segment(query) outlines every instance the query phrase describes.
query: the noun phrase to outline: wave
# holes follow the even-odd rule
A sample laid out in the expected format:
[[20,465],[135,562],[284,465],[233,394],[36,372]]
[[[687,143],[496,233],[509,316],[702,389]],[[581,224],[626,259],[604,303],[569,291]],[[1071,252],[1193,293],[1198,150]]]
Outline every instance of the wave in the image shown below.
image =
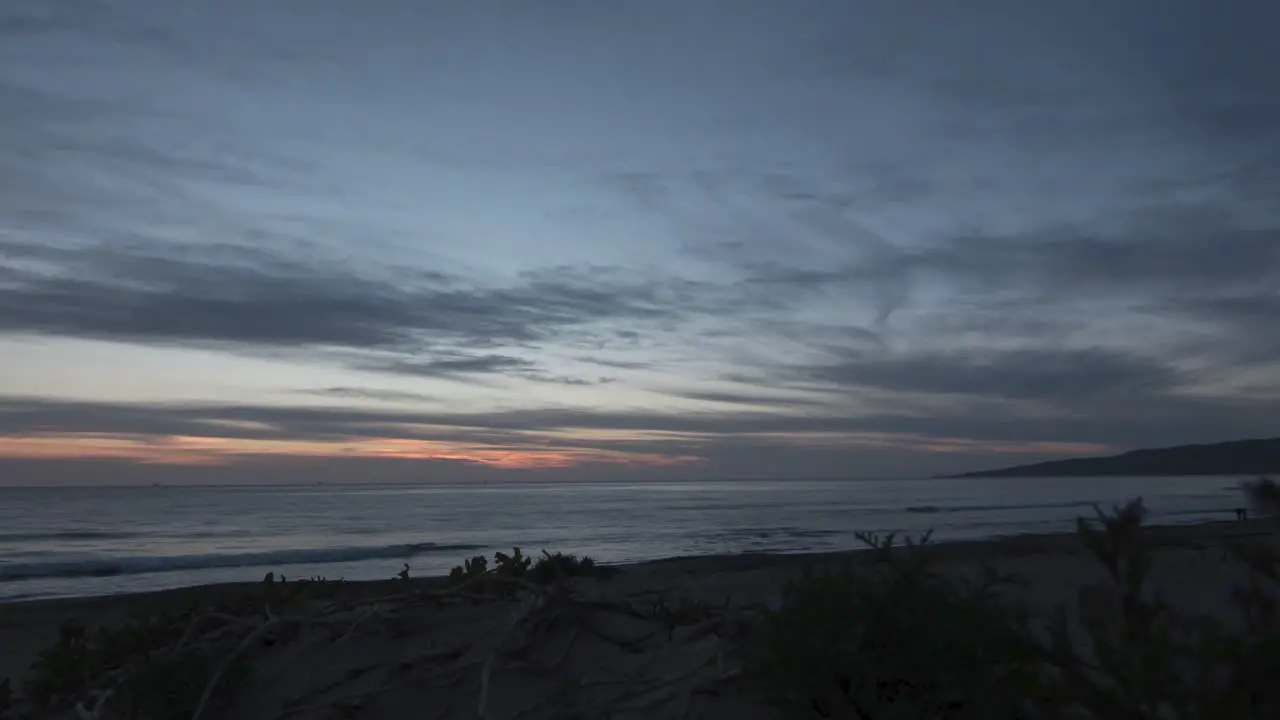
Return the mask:
[[1081,507],[1090,507],[1092,503],[1085,501],[1061,501],[1063,502],[1022,504],[992,505],[962,505],[948,506],[930,505],[908,506],[903,510],[908,513],[919,514],[954,513],[965,512],[1013,511],[1036,509],[1047,509]]
[[1225,515],[1234,511],[1234,505],[1230,506],[1225,505],[1218,507],[1208,507],[1186,508],[1167,511],[1159,513],[1160,516],[1192,516],[1199,515],[1212,516]]
[[789,527],[780,527],[778,528],[732,528],[708,533],[705,537],[712,539],[753,539],[757,540],[772,539],[814,539],[835,536],[844,534],[844,530],[824,529],[808,529]]
[[0,581],[28,580],[50,578],[102,577],[146,574],[182,570],[251,567],[268,567],[381,559],[404,559],[435,552],[481,550],[488,546],[469,544],[453,544],[418,543],[380,546],[303,549],[242,553],[202,554],[167,556],[146,556],[0,564]]
[[35,532],[0,532],[0,542],[30,542],[60,540],[117,540],[134,538],[140,536],[136,533],[130,532],[91,531],[37,531]]

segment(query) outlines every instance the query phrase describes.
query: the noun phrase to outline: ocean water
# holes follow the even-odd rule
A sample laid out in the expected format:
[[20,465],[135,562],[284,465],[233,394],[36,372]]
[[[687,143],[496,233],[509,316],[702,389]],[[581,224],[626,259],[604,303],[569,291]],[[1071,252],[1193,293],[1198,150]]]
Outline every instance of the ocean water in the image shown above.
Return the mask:
[[936,539],[967,539],[1066,530],[1095,503],[1105,507],[1143,496],[1154,523],[1171,524],[1230,518],[1230,509],[1240,506],[1239,478],[1194,477],[1190,478],[1120,478],[682,482],[367,486],[67,488],[0,488],[0,601],[133,592],[215,582],[260,580],[268,570],[291,577],[323,576],[356,580],[392,578],[406,562],[414,576],[442,574],[466,557],[519,546],[528,554],[542,549],[588,554],[603,562],[630,562],[676,556],[729,553],[829,551],[858,548],[855,531],[919,533],[932,528]]

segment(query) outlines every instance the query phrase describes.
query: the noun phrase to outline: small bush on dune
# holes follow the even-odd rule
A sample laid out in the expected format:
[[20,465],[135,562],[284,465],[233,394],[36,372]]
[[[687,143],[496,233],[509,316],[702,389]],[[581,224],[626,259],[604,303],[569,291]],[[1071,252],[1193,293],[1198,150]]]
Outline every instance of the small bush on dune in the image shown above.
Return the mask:
[[463,565],[453,567],[449,575],[449,580],[455,583],[483,576],[487,573],[487,558],[481,555],[465,560]]
[[535,584],[547,584],[574,577],[599,577],[609,575],[609,570],[597,565],[591,557],[560,553],[552,554],[544,550],[535,563],[530,557],[522,555],[520,548],[516,547],[511,555],[500,552],[495,553],[492,567],[485,556],[476,556],[453,568],[449,575],[448,581],[453,584],[484,578],[509,578],[525,580]]
[[532,582],[543,584],[575,577],[595,577],[608,575],[607,569],[598,566],[590,556],[579,557],[572,554],[564,554],[559,552],[551,554],[544,550],[541,556],[530,571],[529,578]]

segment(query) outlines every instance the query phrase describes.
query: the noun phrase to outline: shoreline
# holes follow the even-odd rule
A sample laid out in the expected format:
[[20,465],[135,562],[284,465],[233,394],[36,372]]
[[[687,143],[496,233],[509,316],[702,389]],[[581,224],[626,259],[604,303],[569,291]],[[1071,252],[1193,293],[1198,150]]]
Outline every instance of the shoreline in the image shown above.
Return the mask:
[[[807,570],[843,567],[874,557],[864,550],[786,554],[768,553],[679,557],[608,566],[618,571],[609,579],[588,581],[609,596],[660,592],[673,598],[687,597],[714,605],[776,606],[787,583]],[[113,626],[139,614],[180,611],[196,600],[206,605],[214,601],[262,597],[262,581],[200,585],[173,589],[101,596],[24,600],[0,605],[0,679],[8,676],[16,686],[39,651],[56,641],[58,626],[70,620],[86,621],[95,626]],[[1239,521],[1213,521],[1193,524],[1144,526],[1144,536],[1153,552],[1152,588],[1185,612],[1225,616],[1230,614],[1230,589],[1244,575],[1225,558],[1220,545],[1225,540],[1249,539],[1280,547],[1280,523],[1270,518]],[[1080,588],[1100,582],[1104,576],[1096,561],[1087,556],[1075,533],[1018,534],[988,539],[931,543],[940,569],[947,573],[972,573],[985,564],[1026,578],[1025,603],[1036,612],[1059,606],[1073,607]],[[338,591],[343,601],[371,600],[396,592],[439,589],[447,579],[436,576],[408,580],[345,581]]]
[[[854,557],[867,548],[785,552],[750,552],[668,556],[643,560],[598,564],[621,570],[656,565],[709,563],[725,567],[753,566],[757,564],[789,564],[800,560],[817,561]],[[114,598],[132,598],[148,603],[171,596],[184,597],[194,594],[211,593],[218,596],[224,593],[232,594],[260,585],[258,580],[200,583],[146,590],[48,597],[21,597],[10,600],[0,599],[0,610],[11,610],[31,604],[74,604],[84,602],[108,601]],[[1051,544],[1070,540],[1076,536],[1074,530],[1012,533],[985,537],[948,540],[934,540],[929,544],[945,556],[950,557],[969,552],[974,548],[1002,547],[1006,553],[1023,544]],[[1196,522],[1143,525],[1147,533],[1155,535],[1171,533],[1182,536],[1185,532],[1200,533],[1187,528],[1248,528],[1256,523],[1265,524],[1265,520],[1256,518],[1248,520],[1204,520]],[[364,587],[377,588],[399,580],[390,579],[343,580],[348,588]],[[425,588],[443,579],[445,574],[413,577],[412,583],[426,583]],[[459,550],[456,559],[457,564],[483,551]],[[387,558],[389,576],[403,559]],[[263,565],[272,572],[288,574],[289,564],[281,567]],[[899,533],[896,537],[899,543],[908,535]],[[574,549],[555,548],[560,551],[574,553]],[[142,572],[133,575],[142,576],[154,573]],[[532,551],[541,552],[542,547]]]

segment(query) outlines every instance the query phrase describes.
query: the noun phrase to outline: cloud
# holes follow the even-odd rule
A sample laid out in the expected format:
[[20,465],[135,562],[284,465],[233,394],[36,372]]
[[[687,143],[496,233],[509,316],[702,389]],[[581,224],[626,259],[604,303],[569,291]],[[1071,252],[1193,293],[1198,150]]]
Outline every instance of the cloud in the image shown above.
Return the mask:
[[92,30],[100,28],[104,20],[109,17],[110,11],[102,4],[93,0],[63,0],[57,3],[31,2],[27,0],[19,0],[9,5],[0,14],[0,37],[8,35],[18,37],[56,33]]
[[407,354],[390,359],[354,362],[351,366],[357,369],[414,377],[451,379],[472,382],[484,382],[487,376],[496,375],[519,378],[534,382],[572,386],[587,386],[608,384],[617,380],[613,377],[601,376],[591,378],[552,374],[530,359],[498,354],[445,354],[441,356],[422,359]]
[[463,356],[423,360],[400,359],[380,363],[372,362],[361,367],[382,372],[424,377],[453,377],[477,374],[503,373],[515,371],[527,371],[533,368],[534,364],[524,359],[505,355],[489,354],[485,355]]
[[625,360],[611,359],[589,356],[581,356],[575,359],[581,362],[615,369],[628,370],[641,370],[653,367],[653,362],[634,360]]
[[[64,257],[52,270],[31,269],[18,281],[0,289],[0,331],[162,343],[203,342],[294,346],[317,344],[348,346],[386,346],[402,342],[417,323],[410,293],[349,275],[318,271],[299,262],[265,256],[266,262],[251,262],[261,252],[243,248],[222,248],[249,262],[186,257],[165,248],[125,250],[100,247],[60,250]],[[48,263],[53,252],[32,252],[32,248],[5,244],[4,256]],[[204,247],[192,253],[213,254]]]
[[[365,349],[409,350],[429,344],[468,347],[516,346],[549,340],[599,322],[678,322],[684,315],[706,311],[708,299],[698,299],[696,287],[677,281],[667,283],[560,269],[526,273],[510,284],[485,286],[437,273],[368,273],[236,244],[182,246],[124,238],[112,244],[51,246],[0,239],[0,261],[8,280],[0,288],[0,332],[49,334],[159,344],[188,343],[283,347],[325,346]],[[416,362],[407,358],[384,366],[385,370],[406,374],[439,375],[524,368],[527,363],[512,357],[493,354]]]
[[1073,350],[1026,349],[1003,352],[970,351],[945,354],[921,353],[902,356],[879,354],[803,369],[802,378],[851,389],[868,387],[894,391],[944,395],[970,395],[980,397],[1049,401],[1058,406],[1068,406],[1102,394],[1142,394],[1167,391],[1178,387],[1179,377],[1175,370],[1156,361],[1145,360],[1122,353],[1097,349]]
[[591,466],[675,467],[696,464],[700,459],[669,445],[662,453],[645,444],[605,438],[592,441],[531,429],[484,427],[470,423],[448,423],[446,415],[307,408],[113,405],[26,400],[0,403],[0,461],[38,462],[103,461],[181,466],[260,466],[267,461],[294,473],[319,458],[356,459],[375,464],[384,461],[422,460],[425,466],[445,461],[523,472]]
[[[748,393],[705,396],[705,409],[672,411],[551,408],[538,407],[491,412],[378,410],[368,407],[305,407],[95,403],[15,398],[0,401],[0,434],[6,447],[30,437],[45,437],[50,447],[60,443],[68,453],[91,438],[222,438],[231,457],[239,446],[258,449],[245,455],[258,455],[271,448],[300,455],[364,452],[410,453],[428,445],[436,455],[508,457],[516,468],[521,453],[554,457],[567,467],[612,460],[654,463],[694,458],[709,466],[751,468],[751,458],[758,459],[757,470],[791,457],[793,474],[840,474],[873,475],[892,466],[903,472],[944,472],[983,462],[983,455],[1021,449],[1029,458],[1073,451],[1061,444],[1120,449],[1261,435],[1272,426],[1274,404],[1266,400],[1186,394],[1178,386],[1140,385],[1118,388],[1085,381],[1084,396],[1068,401],[1069,385],[1053,386],[1053,393],[1032,389],[997,402],[974,394],[963,366],[930,382],[960,394],[947,397],[910,392],[878,394],[842,384],[810,387],[832,401],[825,407],[792,406],[801,412],[768,412],[745,403],[729,410],[719,400],[751,400]],[[1066,363],[1045,358],[1061,374],[1029,372],[1028,377],[1072,378]],[[825,464],[804,466],[805,450],[822,450]],[[992,366],[1019,367],[1007,357]]]
[[617,382],[619,378],[608,376],[598,376],[594,378],[588,378],[559,375],[553,375],[535,371],[521,375],[526,379],[539,382],[569,386],[588,386],[607,385]]
[[[872,345],[886,341],[885,327],[893,327],[895,339],[924,330],[909,324],[926,320],[951,327],[988,325],[992,337],[1051,338],[1066,326],[1103,328],[1102,319],[1138,319],[1159,309],[1160,319],[1174,323],[1195,321],[1209,305],[1270,303],[1280,282],[1280,221],[1224,206],[1195,202],[1144,202],[1132,208],[1095,218],[1091,222],[1030,226],[1014,232],[941,234],[909,244],[869,237],[850,224],[846,233],[834,219],[823,233],[826,249],[806,251],[797,245],[786,259],[771,258],[769,245],[702,246],[701,256],[737,266],[746,283],[791,305],[846,304],[855,310],[844,324]],[[913,321],[890,322],[905,311],[912,315]],[[817,338],[834,336],[831,332],[810,334]]]
[[739,391],[721,391],[699,390],[697,391],[674,391],[669,394],[675,397],[724,405],[749,406],[774,410],[801,408],[831,408],[830,401],[813,398],[796,397],[778,393]]
[[[1193,3],[1172,1],[1156,17],[1138,4],[980,2],[767,11],[724,24],[730,5],[701,7],[672,26],[662,4],[555,18],[435,13],[429,43],[410,4],[385,4],[358,17],[309,7],[307,24],[277,2],[230,11],[198,2],[179,15],[134,11],[125,3],[23,1],[0,9],[0,107],[0,343],[24,343],[32,334],[248,354],[334,366],[309,394],[344,407],[118,405],[8,400],[0,410],[0,426],[13,436],[49,433],[115,453],[171,437],[218,439],[265,456],[272,443],[306,454],[307,443],[397,454],[416,442],[438,455],[451,443],[490,461],[568,462],[622,453],[703,458],[706,472],[816,472],[819,467],[906,467],[910,458],[1106,445],[1122,447],[1253,434],[1271,426],[1258,398],[1275,396],[1280,255],[1280,111],[1271,5],[1243,3],[1206,16]],[[500,380],[526,384],[505,412],[438,412]],[[450,71],[399,82],[396,67],[437,67],[438,53],[451,57]],[[471,54],[469,25],[496,39],[497,54]],[[609,96],[649,98],[642,108],[615,113]],[[51,59],[67,57],[85,72],[68,73]]]
[[330,387],[330,388],[298,390],[300,394],[339,399],[370,400],[389,402],[435,402],[441,398],[428,394],[406,391],[367,387]]
[[915,276],[951,283],[955,290],[968,293],[1019,291],[1057,300],[1080,294],[1101,292],[1111,296],[1145,296],[1153,293],[1218,292],[1231,287],[1271,287],[1280,270],[1280,226],[1242,227],[1240,220],[1206,207],[1154,207],[1122,217],[1108,219],[1096,226],[1031,228],[1015,234],[958,235],[913,248],[879,246],[874,256],[857,258],[857,238],[845,238],[851,252],[842,266],[812,269],[756,264],[745,268],[752,282],[817,289],[843,284],[888,280],[905,284]]
[[1152,311],[1200,322],[1209,338],[1200,342],[1198,350],[1214,355],[1227,362],[1280,364],[1280,336],[1274,329],[1276,318],[1280,316],[1280,291],[1260,291],[1256,293],[1166,300]]

